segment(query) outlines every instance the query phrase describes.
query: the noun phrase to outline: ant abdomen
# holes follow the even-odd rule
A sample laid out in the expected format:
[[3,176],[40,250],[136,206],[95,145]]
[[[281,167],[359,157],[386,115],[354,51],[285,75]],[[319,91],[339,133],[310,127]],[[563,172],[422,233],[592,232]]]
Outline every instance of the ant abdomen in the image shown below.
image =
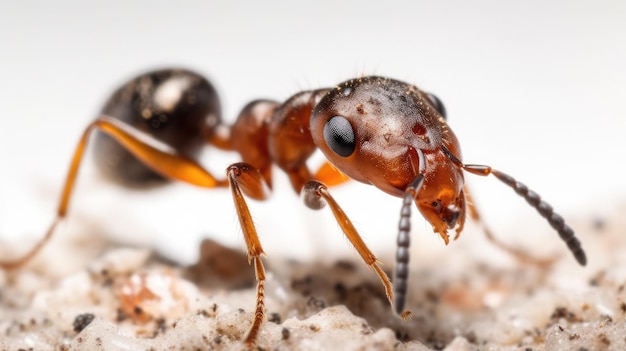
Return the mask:
[[[136,77],[115,91],[101,110],[101,114],[118,119],[168,145],[187,157],[196,158],[207,140],[221,122],[221,109],[218,95],[211,83],[201,76],[189,70],[177,69],[165,69],[146,73]],[[139,187],[165,183],[167,179],[160,175],[138,160],[115,140],[101,132],[96,132],[94,144],[94,156],[98,167],[107,177],[126,186]]]

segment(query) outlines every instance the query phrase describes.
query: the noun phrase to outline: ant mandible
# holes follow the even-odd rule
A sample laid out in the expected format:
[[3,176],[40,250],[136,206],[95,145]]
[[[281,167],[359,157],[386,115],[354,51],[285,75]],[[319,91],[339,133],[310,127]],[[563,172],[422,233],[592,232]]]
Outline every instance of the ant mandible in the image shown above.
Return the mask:
[[[366,264],[374,270],[382,282],[388,299],[403,318],[409,317],[411,312],[403,311],[407,289],[409,254],[410,213],[413,203],[447,245],[451,231],[457,239],[464,226],[467,210],[472,218],[480,220],[478,213],[471,204],[462,171],[483,176],[492,175],[513,189],[541,214],[558,233],[580,264],[585,266],[586,256],[572,229],[534,192],[513,178],[488,166],[465,164],[461,160],[459,141],[447,124],[444,106],[437,97],[406,83],[383,77],[364,77],[346,81],[333,88],[305,91],[295,94],[283,103],[266,100],[254,101],[245,106],[233,126],[223,125],[217,92],[207,80],[192,71],[169,69],[146,73],[134,79],[115,92],[103,109],[101,115],[86,128],[75,151],[65,183],[56,217],[44,237],[25,256],[10,262],[0,262],[0,267],[7,269],[17,268],[32,258],[51,237],[57,224],[65,217],[81,160],[92,131],[97,130],[95,152],[101,168],[112,177],[126,184],[135,185],[149,181],[176,180],[207,188],[230,187],[245,241],[249,260],[254,266],[257,281],[255,315],[245,341],[254,344],[265,316],[264,297],[265,270],[261,257],[264,253],[244,196],[257,200],[266,199],[272,186],[272,166],[277,165],[287,174],[294,190],[301,195],[309,208],[319,209],[328,204],[337,222]],[[347,216],[329,192],[328,187],[342,183],[350,179],[373,185],[391,195],[402,198],[401,212],[398,230],[394,286]],[[239,152],[242,161],[227,167],[225,180],[215,177],[195,160],[197,153],[207,143],[223,150]],[[320,149],[328,160],[313,174],[305,163],[316,149]],[[485,229],[491,241],[522,259],[529,259],[523,253],[500,243]]]

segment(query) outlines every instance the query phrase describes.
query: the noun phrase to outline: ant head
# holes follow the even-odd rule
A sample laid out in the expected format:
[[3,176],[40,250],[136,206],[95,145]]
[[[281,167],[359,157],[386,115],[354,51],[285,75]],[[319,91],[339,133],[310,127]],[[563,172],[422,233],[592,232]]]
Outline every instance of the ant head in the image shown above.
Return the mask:
[[401,197],[421,172],[425,176],[415,200],[420,210],[436,231],[444,236],[447,230],[456,228],[464,217],[465,206],[462,194],[463,180],[462,171],[442,150],[442,145],[459,155],[458,141],[447,125],[442,114],[445,110],[441,101],[409,84],[387,78],[375,77],[365,77],[344,82],[327,93],[316,106],[311,117],[310,127],[313,140],[330,162],[351,178],[377,187],[386,192]]
[[416,177],[418,170],[412,166],[409,148],[421,150],[425,152],[438,150],[442,140],[441,123],[445,123],[431,99],[428,95],[411,85],[391,79],[378,77],[364,77],[347,81],[328,92],[316,106],[311,117],[310,126],[313,141],[321,150],[329,161],[344,173],[355,180],[374,185],[384,191],[397,196],[403,193],[409,183]]

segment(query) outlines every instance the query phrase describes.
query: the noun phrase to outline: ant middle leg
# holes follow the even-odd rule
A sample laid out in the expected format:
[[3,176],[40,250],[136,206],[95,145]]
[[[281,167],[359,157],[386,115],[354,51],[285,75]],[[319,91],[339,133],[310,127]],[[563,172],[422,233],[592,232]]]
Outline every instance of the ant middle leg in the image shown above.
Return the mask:
[[261,326],[265,318],[265,269],[261,257],[264,253],[249,209],[243,194],[257,200],[265,200],[269,194],[269,187],[260,171],[249,164],[245,163],[235,163],[227,168],[227,177],[232,194],[237,214],[244,237],[247,249],[248,261],[254,263],[255,273],[257,282],[256,297],[256,302],[253,322],[245,339],[245,343],[249,345],[254,345],[256,341]]
[[[255,312],[253,321],[244,342],[249,345],[254,345],[265,317],[265,269],[262,260],[264,252],[244,195],[256,200],[265,200],[270,193],[270,186],[266,177],[268,170],[258,169],[247,163],[242,162],[233,164],[227,168],[227,176],[240,225],[244,236],[249,261],[254,264],[257,283]],[[326,186],[317,181],[303,181],[311,177],[306,167],[301,167],[294,170],[287,172],[294,189],[300,189],[305,198],[305,203],[311,208],[321,208],[325,203],[329,204],[338,222],[350,240],[368,265],[373,267],[383,282],[388,296],[392,295],[391,283],[386,275],[378,265],[378,260],[367,247],[348,218],[327,191]],[[334,172],[328,167],[326,174],[331,175],[338,180],[343,179],[338,171]]]
[[219,180],[195,161],[156,139],[114,118],[102,116],[93,122],[85,129],[75,150],[65,181],[55,218],[43,238],[38,241],[27,253],[17,259],[0,261],[0,269],[16,269],[24,265],[42,249],[52,236],[58,223],[66,217],[73,189],[77,178],[78,170],[91,134],[97,129],[112,137],[142,162],[158,173],[168,178],[185,182],[194,185],[207,188],[224,187],[228,184],[225,180]]

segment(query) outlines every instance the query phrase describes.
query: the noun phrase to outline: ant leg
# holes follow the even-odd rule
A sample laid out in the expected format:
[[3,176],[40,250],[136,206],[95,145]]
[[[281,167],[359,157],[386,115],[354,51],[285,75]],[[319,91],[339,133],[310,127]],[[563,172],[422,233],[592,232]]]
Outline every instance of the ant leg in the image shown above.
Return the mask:
[[318,170],[315,175],[314,178],[331,187],[333,186],[342,184],[350,180],[350,178],[339,170],[333,165],[330,162],[326,161]]
[[4,260],[0,261],[0,269],[7,270],[14,270],[19,268],[29,261],[42,249],[52,236],[58,223],[60,222],[62,216],[58,215],[57,216],[49,227],[44,237],[39,240],[31,249],[20,257],[16,259],[12,260]]
[[471,218],[478,223],[479,223],[487,239],[495,246],[513,256],[517,259],[522,262],[528,263],[542,267],[547,267],[555,263],[556,257],[543,259],[534,257],[529,255],[524,251],[507,245],[493,235],[493,233],[483,220],[473,202],[467,186],[465,186],[464,191],[468,210]]
[[262,323],[265,317],[264,289],[265,277],[265,270],[261,257],[264,253],[248,207],[243,194],[244,193],[254,199],[261,200],[265,199],[270,191],[260,171],[246,163],[235,163],[227,168],[227,176],[239,220],[246,244],[247,249],[248,261],[254,263],[257,284],[255,314],[254,319],[244,343],[250,345],[254,345]]
[[167,145],[154,139],[147,135],[116,119],[104,116],[95,120],[85,129],[75,150],[65,182],[55,218],[43,238],[38,241],[33,248],[20,258],[10,261],[0,261],[0,269],[14,269],[19,268],[35,256],[52,236],[58,223],[66,216],[71,196],[77,176],[79,166],[83,158],[90,134],[94,129],[98,129],[112,137],[139,159],[154,170],[166,177],[202,187],[210,188],[228,185],[225,180],[218,180],[195,161],[177,152]]
[[513,189],[516,193],[524,198],[532,207],[536,209],[541,216],[545,218],[548,222],[558,233],[561,238],[566,244],[580,265],[586,265],[586,255],[581,246],[580,242],[576,237],[573,230],[566,224],[561,216],[554,212],[552,207],[549,204],[542,200],[540,196],[525,185],[508,175],[484,165],[468,165],[462,164],[462,168],[467,171],[474,174],[484,176],[493,175],[502,182]]
[[305,204],[312,209],[319,209],[326,204],[329,205],[337,222],[348,239],[352,244],[360,255],[365,263],[375,271],[382,283],[384,287],[386,295],[393,307],[393,289],[392,284],[389,278],[379,265],[380,262],[367,246],[348,217],[338,204],[330,194],[326,185],[316,180],[310,180],[304,186],[301,191],[303,195]]

